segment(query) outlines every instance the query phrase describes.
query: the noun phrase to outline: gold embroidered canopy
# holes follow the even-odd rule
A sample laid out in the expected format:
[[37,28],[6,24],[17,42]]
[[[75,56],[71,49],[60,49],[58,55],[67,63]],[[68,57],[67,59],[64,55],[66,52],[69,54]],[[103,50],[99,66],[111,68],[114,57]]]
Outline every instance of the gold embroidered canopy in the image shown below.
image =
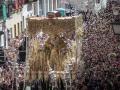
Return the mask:
[[53,35],[57,34],[61,32],[74,31],[76,30],[76,24],[75,26],[76,20],[77,19],[79,18],[80,21],[81,17],[63,17],[55,18],[51,19],[43,17],[31,17],[29,18],[28,19],[28,30],[31,36],[32,35],[33,35],[37,32],[41,31],[41,30],[45,33],[49,34],[50,36]]

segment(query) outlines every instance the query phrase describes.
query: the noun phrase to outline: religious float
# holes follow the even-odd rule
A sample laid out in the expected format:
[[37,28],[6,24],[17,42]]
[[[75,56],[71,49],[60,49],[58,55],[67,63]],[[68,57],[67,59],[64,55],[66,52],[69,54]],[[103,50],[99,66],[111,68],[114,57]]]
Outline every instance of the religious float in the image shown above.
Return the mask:
[[[83,34],[82,25],[83,24],[82,20],[82,16],[64,17],[54,17],[52,14],[47,17],[31,17],[27,19],[28,25],[27,32],[29,39],[27,43],[27,49],[26,68],[26,72],[25,77],[26,81],[29,80],[30,82],[34,80],[40,80],[48,83],[48,80],[50,84],[47,86],[46,85],[48,84],[45,84],[45,87],[49,87],[51,86],[52,90],[54,90],[54,88],[61,88],[63,87],[67,89],[65,90],[70,90],[70,89],[72,86],[72,81],[76,79],[76,75],[78,66],[78,62],[79,63],[81,58],[82,38]],[[63,84],[64,85],[60,85],[61,81]],[[46,89],[44,90],[48,90],[50,89]],[[60,89],[63,90],[65,89]],[[59,85],[58,84],[59,81]]]

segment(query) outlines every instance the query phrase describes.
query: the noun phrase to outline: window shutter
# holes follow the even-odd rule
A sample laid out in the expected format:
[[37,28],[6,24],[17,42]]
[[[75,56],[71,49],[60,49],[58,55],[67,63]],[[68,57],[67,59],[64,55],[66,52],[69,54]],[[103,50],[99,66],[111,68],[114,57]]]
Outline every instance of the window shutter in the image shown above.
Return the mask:
[[3,17],[3,14],[2,5],[0,5],[0,19],[4,18]]
[[2,4],[2,8],[3,12],[2,11],[3,15],[3,20],[6,20],[7,18],[7,12],[6,5],[4,4]]

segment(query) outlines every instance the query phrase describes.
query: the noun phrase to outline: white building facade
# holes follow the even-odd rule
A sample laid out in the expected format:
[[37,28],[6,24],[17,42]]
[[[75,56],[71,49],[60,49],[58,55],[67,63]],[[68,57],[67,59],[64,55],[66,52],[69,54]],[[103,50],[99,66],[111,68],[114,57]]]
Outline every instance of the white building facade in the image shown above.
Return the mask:
[[47,12],[52,11],[54,11],[58,8],[64,8],[65,6],[66,0],[38,0],[39,2],[39,16],[46,16]]
[[25,4],[21,7],[23,8],[18,9],[20,10],[18,11],[10,16],[10,17],[6,19],[5,26],[6,24],[6,30],[8,31],[4,32],[7,34],[5,35],[6,41],[6,46],[8,46],[7,43],[8,45],[8,41],[9,39],[18,37],[21,33],[25,31],[27,27],[26,24],[27,23],[26,20],[28,17],[33,16],[38,14],[38,11],[34,11],[37,9],[35,9],[37,6],[37,2],[32,2]]
[[27,26],[26,25],[27,22],[26,21],[27,18],[31,16],[33,16],[32,3],[30,3],[25,5],[24,5],[22,9],[22,13],[21,17],[23,22],[23,28],[22,26],[24,32],[24,30],[25,30]]
[[11,16],[11,17],[6,20],[6,27],[9,31],[11,36],[9,37],[14,38],[17,36],[19,36],[19,35],[22,31],[22,19],[21,15],[22,17],[22,12],[17,12],[19,13],[16,13],[12,15]]
[[34,12],[38,12],[34,10],[37,10],[33,8],[36,8],[33,6],[37,6],[33,4],[38,4],[36,2],[32,2],[24,5],[23,6],[20,11],[11,15],[11,17],[6,20],[6,27],[9,31],[10,29],[11,37],[11,38],[15,38],[16,36],[20,36],[19,35],[22,31],[23,33],[26,28],[26,19],[31,16],[37,15],[38,13],[37,14]]

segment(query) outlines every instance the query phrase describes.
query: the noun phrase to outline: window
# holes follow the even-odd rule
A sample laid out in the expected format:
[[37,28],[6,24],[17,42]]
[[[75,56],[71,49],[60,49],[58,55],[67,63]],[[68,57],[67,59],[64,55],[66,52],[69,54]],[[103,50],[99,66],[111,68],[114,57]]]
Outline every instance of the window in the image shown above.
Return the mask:
[[10,35],[11,39],[13,37],[12,34],[13,36],[12,32],[12,28],[10,28]]
[[41,0],[39,2],[39,15],[42,16],[43,14],[43,1]]
[[18,29],[18,37],[20,33],[20,28],[19,23],[17,23]]
[[100,0],[96,0],[96,3],[100,3]]
[[37,10],[38,11],[37,7],[37,3],[35,1],[34,6],[34,15],[37,15],[38,14]]
[[21,33],[23,30],[23,24],[21,20]]
[[50,0],[49,3],[49,11],[52,11],[52,0]]
[[8,7],[8,11],[7,16],[10,17],[13,11],[13,5],[9,4]]
[[16,25],[14,25],[14,37],[16,37]]
[[30,2],[27,6],[27,11],[33,10],[32,9],[32,4]]
[[25,19],[23,15],[22,22],[23,20],[22,25],[22,29],[24,29],[25,28],[24,23],[25,23]]
[[53,0],[53,10],[56,10],[56,0]]
[[62,7],[61,6],[61,0],[58,0],[57,3],[58,8]]
[[2,6],[1,4],[0,6],[0,19],[4,18],[3,17]]

